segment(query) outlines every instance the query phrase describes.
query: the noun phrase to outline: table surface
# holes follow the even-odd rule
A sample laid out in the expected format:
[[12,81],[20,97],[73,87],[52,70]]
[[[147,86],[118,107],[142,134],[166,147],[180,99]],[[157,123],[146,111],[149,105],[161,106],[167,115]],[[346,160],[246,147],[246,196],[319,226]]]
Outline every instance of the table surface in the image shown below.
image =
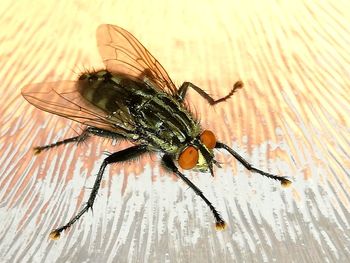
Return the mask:
[[[349,95],[350,79],[350,1],[197,1],[66,1],[16,1],[2,0],[0,7],[0,93],[0,262],[346,262],[350,255],[350,177],[349,139],[350,119]],[[34,156],[31,147],[55,142],[78,134],[84,127],[69,120],[40,111],[27,103],[20,94],[21,88],[30,83],[77,79],[81,72],[103,67],[96,45],[95,32],[98,25],[106,23],[118,25],[133,33],[162,64],[178,87],[184,81],[191,81],[217,98],[228,93],[235,81],[242,80],[246,86],[227,101],[214,107],[209,105],[195,92],[189,91],[188,102],[204,127],[213,130],[218,138],[231,146],[254,165],[264,170],[291,178],[294,184],[285,190],[278,183],[248,171],[236,160],[223,151],[216,151],[217,158],[222,164],[222,168],[215,168],[215,178],[206,173],[186,172],[187,176],[198,186],[221,213],[229,225],[225,231],[215,231],[213,215],[200,198],[180,180],[160,168],[160,156],[156,154],[145,156],[136,161],[108,167],[92,213],[88,213],[56,242],[48,239],[49,230],[69,220],[87,200],[97,172],[105,156],[104,151],[113,152],[128,146],[129,142],[118,142],[94,137],[79,145],[67,145]]]

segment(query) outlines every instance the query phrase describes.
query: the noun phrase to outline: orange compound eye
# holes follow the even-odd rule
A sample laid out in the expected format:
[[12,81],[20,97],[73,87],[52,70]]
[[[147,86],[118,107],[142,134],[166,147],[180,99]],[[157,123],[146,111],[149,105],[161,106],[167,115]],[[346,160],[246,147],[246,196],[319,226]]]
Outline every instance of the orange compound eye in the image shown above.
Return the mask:
[[203,144],[209,149],[213,149],[215,147],[216,143],[216,138],[213,132],[209,130],[204,130],[200,136],[200,139]]
[[184,149],[180,155],[178,161],[179,164],[181,168],[186,170],[191,169],[196,166],[199,156],[198,150],[194,147],[192,146],[188,146],[188,147]]

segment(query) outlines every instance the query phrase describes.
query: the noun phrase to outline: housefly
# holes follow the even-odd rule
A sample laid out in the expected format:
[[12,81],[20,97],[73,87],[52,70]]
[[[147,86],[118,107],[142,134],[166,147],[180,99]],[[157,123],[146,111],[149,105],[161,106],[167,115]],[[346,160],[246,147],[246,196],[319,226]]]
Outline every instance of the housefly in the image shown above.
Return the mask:
[[50,234],[51,239],[58,239],[62,231],[70,227],[85,213],[92,208],[106,167],[110,164],[123,162],[150,152],[156,152],[162,154],[162,165],[180,178],[207,204],[214,216],[217,229],[225,229],[225,222],[219,213],[212,204],[198,188],[179,170],[178,166],[184,170],[194,170],[202,172],[210,172],[213,176],[213,165],[220,167],[214,156],[214,149],[223,149],[227,151],[249,170],[279,181],[284,186],[288,186],[292,182],[285,177],[280,177],[263,171],[254,167],[229,146],[217,140],[215,135],[212,131],[202,129],[200,123],[190,111],[184,100],[188,89],[192,88],[212,106],[228,99],[239,89],[243,87],[243,83],[237,80],[232,89],[226,96],[216,100],[200,88],[189,82],[185,82],[177,89],[163,67],[131,33],[117,26],[111,25],[100,25],[97,30],[97,37],[98,47],[106,69],[81,74],[77,81],[66,81],[28,85],[22,89],[22,94],[29,103],[40,109],[78,122],[87,127],[80,135],[51,144],[34,148],[36,154],[63,144],[74,142],[81,142],[93,135],[118,139],[126,139],[133,143],[131,147],[111,154],[105,158],[101,165],[88,200],[81,210],[67,223],[53,230]]

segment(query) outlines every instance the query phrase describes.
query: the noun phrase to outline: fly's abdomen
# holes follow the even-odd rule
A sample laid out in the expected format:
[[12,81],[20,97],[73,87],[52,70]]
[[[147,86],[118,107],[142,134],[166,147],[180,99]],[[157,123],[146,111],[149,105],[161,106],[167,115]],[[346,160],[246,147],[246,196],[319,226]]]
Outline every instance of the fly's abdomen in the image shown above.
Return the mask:
[[107,71],[103,70],[95,73],[89,73],[83,74],[80,78],[79,86],[79,91],[84,98],[95,106],[103,110],[107,113],[112,113],[125,107],[125,103],[120,104],[119,101],[124,101],[120,98],[126,98],[127,94],[126,90],[120,85],[123,80],[121,77],[112,75]]
[[119,131],[117,132],[123,131],[122,135],[131,139],[138,139],[139,137],[135,132],[135,121],[129,110],[128,102],[132,96],[133,90],[137,89],[138,83],[127,78],[121,75],[114,75],[105,70],[102,70],[97,72],[83,74],[79,79],[77,88],[82,97],[86,100],[106,113],[105,119],[112,123],[114,127]]

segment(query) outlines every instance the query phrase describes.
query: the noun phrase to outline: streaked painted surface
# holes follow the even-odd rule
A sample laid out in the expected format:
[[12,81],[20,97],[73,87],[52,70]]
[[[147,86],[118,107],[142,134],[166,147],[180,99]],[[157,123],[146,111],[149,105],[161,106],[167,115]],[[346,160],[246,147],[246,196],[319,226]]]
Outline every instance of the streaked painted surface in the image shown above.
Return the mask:
[[[97,1],[93,4],[82,1],[5,1],[1,2],[0,61],[0,256],[1,262],[160,262],[346,262],[350,255],[349,213],[350,209],[349,106],[350,68],[350,4],[346,1],[293,1],[240,1],[234,2],[186,1],[180,2],[148,1],[140,4],[135,1]],[[136,163],[109,167],[92,213],[87,215],[58,241],[52,242],[47,237],[51,229],[68,220],[87,198],[105,150],[112,151],[128,146],[124,143],[116,145],[107,140],[95,138],[79,146],[67,146],[36,156],[32,155],[31,146],[49,143],[74,135],[81,130],[81,126],[36,110],[20,97],[20,88],[29,83],[76,78],[83,69],[102,67],[95,42],[95,28],[102,23],[116,24],[129,30],[158,58],[175,82],[191,81],[217,97],[227,92],[236,80],[241,79],[246,85],[230,102],[215,108],[210,107],[192,91],[190,95],[194,109],[205,127],[215,130],[218,138],[230,144],[256,166],[278,174],[291,176],[294,182],[290,189],[282,189],[276,183],[249,172],[226,154],[218,153],[225,169],[216,169],[216,177],[212,178],[207,174],[187,173],[222,213],[230,227],[224,232],[215,232],[212,215],[203,202],[181,182],[159,168],[157,156],[146,156]]]

